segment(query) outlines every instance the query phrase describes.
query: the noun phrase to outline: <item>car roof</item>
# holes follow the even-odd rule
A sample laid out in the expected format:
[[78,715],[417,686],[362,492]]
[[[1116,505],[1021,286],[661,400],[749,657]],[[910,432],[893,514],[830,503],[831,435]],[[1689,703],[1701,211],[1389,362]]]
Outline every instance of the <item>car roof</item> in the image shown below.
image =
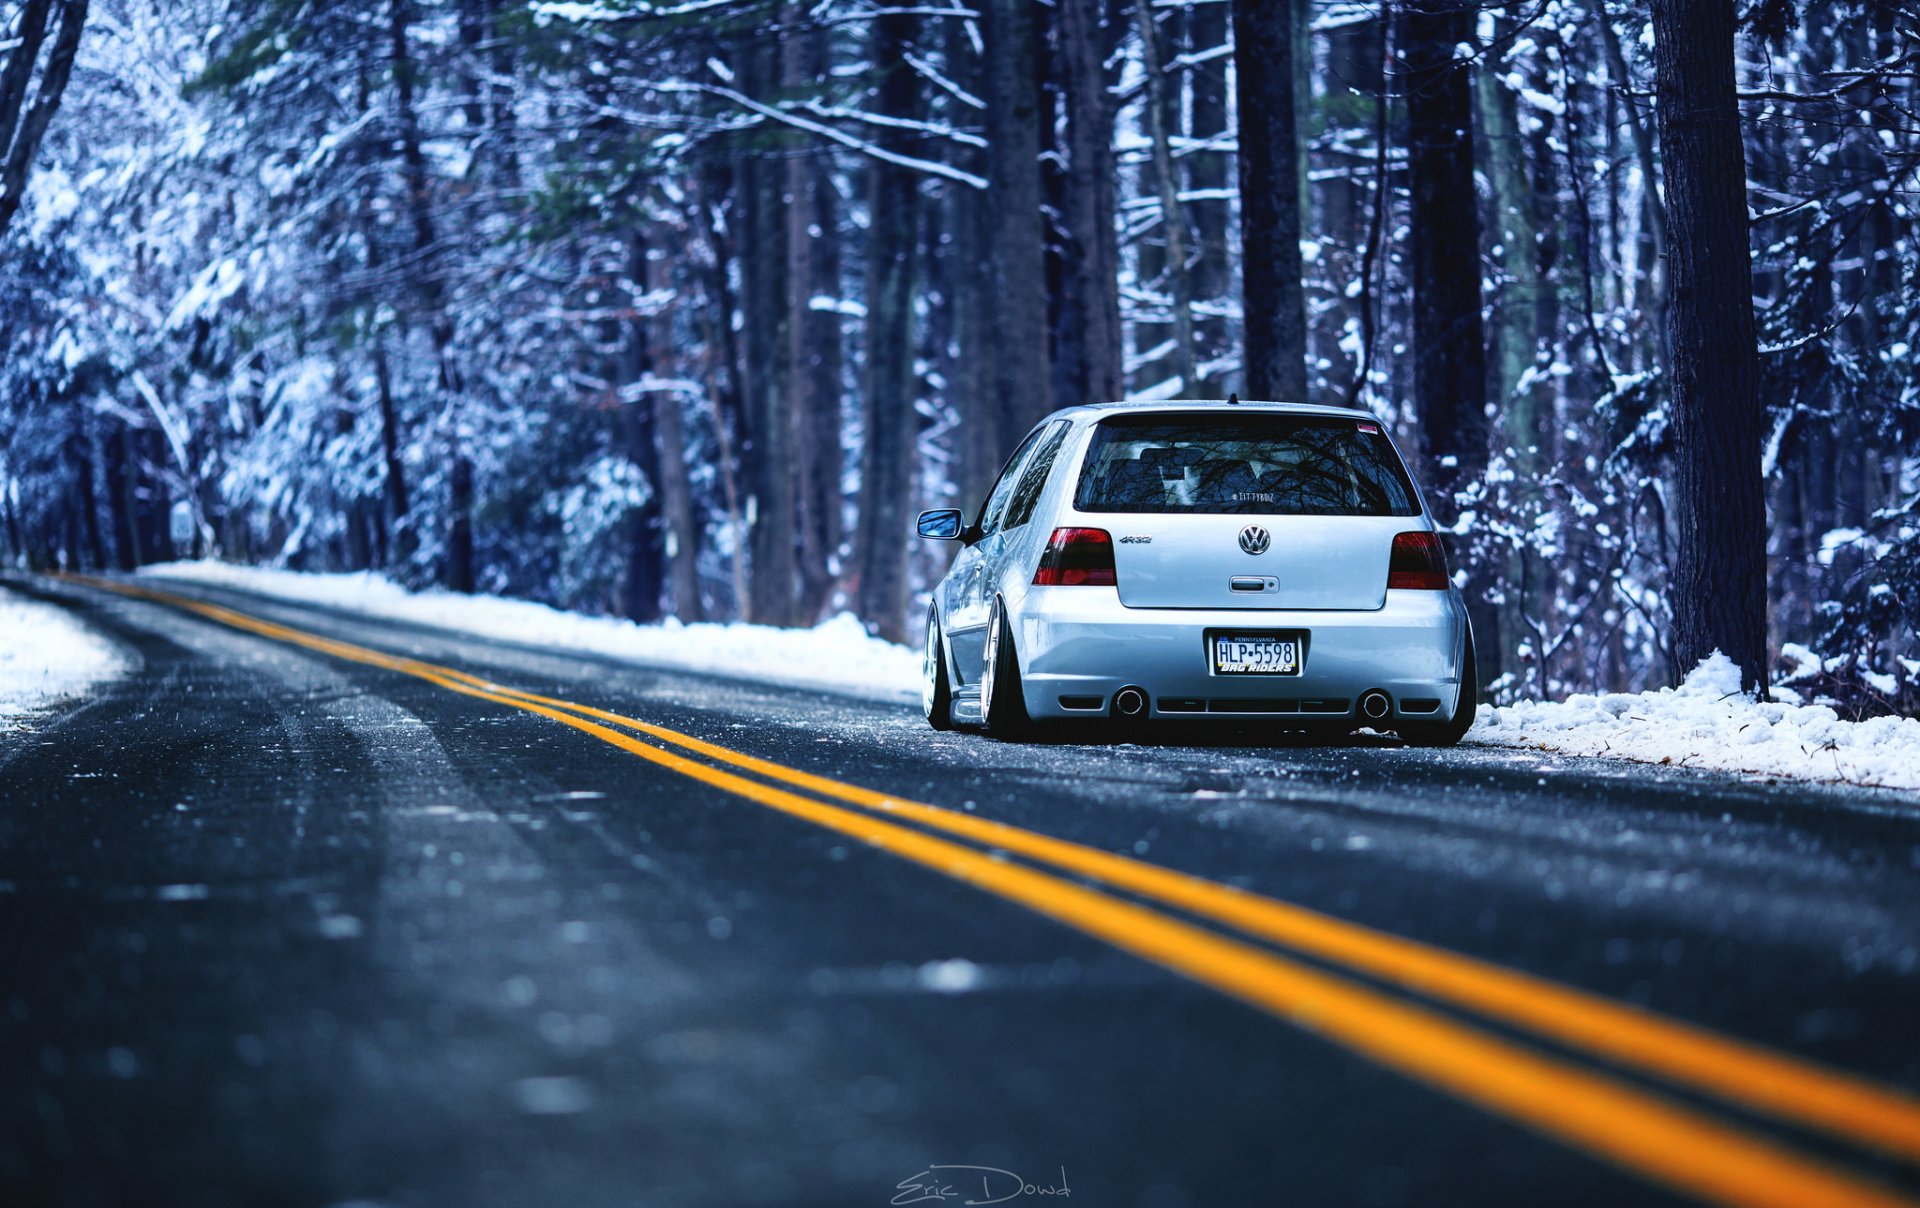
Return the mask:
[[1246,400],[1231,403],[1216,399],[1161,399],[1094,403],[1064,408],[1051,414],[1048,419],[1097,420],[1114,415],[1138,415],[1159,412],[1189,414],[1202,411],[1226,414],[1250,411],[1373,420],[1378,421],[1379,417],[1368,410],[1312,404]]

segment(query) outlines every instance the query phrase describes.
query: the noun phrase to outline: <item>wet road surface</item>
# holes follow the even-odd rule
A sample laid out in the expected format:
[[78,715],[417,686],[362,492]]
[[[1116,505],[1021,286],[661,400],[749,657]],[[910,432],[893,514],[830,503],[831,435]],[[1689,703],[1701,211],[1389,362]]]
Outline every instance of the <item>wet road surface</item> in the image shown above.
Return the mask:
[[1504,750],[1412,751],[1385,740],[1326,746],[1180,733],[1157,741],[1007,743],[928,730],[913,708],[540,650],[204,587],[164,587],[234,614],[40,578],[7,585],[67,606],[128,649],[137,668],[88,705],[0,746],[0,1204],[791,1205],[999,1202],[1135,1206],[1901,1202],[1920,1191],[1920,799]]

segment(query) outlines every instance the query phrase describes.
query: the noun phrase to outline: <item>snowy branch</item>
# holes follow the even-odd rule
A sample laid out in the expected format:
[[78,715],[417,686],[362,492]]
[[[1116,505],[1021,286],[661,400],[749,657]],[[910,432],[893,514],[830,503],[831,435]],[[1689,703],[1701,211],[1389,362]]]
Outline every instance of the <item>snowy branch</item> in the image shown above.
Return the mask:
[[644,85],[647,90],[671,93],[694,92],[722,98],[761,117],[816,135],[868,157],[897,166],[939,177],[985,191],[988,183],[984,178],[938,162],[900,154],[855,137],[832,127],[759,102],[733,89],[688,82],[667,82]]

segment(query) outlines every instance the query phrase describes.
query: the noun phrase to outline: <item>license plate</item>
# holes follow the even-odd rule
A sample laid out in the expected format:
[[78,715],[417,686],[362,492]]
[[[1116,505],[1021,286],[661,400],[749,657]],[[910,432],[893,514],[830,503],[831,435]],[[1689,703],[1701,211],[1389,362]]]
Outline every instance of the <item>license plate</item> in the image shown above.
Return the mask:
[[1300,661],[1303,642],[1301,634],[1214,634],[1209,637],[1214,673],[1225,675],[1296,675],[1300,673]]

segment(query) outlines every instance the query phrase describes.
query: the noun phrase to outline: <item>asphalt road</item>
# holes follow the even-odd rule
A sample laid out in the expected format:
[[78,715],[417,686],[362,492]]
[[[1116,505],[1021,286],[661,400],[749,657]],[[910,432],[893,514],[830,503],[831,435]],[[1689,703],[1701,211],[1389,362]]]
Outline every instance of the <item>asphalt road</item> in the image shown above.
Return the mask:
[[139,666],[87,707],[0,743],[0,1205],[830,1205],[983,1202],[1125,1206],[1903,1202],[1920,1197],[1920,799],[1498,750],[1412,751],[1385,740],[1324,747],[1229,738],[1015,745],[928,730],[911,708],[564,654],[206,589],[167,588],[238,610],[239,619],[44,578],[8,584],[65,605],[127,647]]

